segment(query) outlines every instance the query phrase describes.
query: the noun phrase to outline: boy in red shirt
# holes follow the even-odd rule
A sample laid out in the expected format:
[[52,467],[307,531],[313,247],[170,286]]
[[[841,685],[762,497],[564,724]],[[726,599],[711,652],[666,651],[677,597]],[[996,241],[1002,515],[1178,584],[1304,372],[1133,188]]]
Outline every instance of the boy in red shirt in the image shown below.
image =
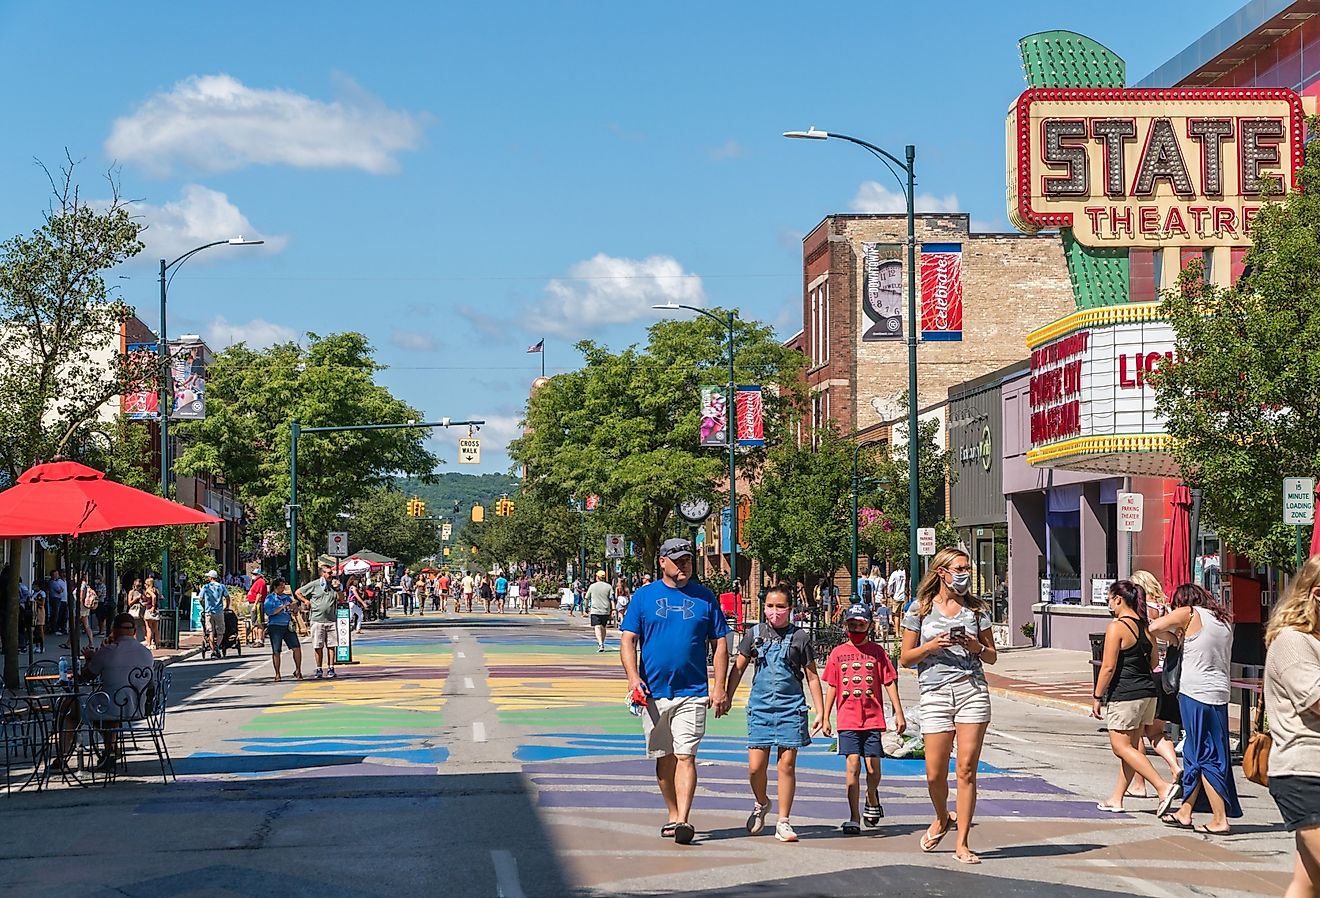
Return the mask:
[[[899,735],[906,731],[906,723],[897,686],[897,672],[886,651],[870,639],[872,619],[870,607],[858,602],[847,609],[844,620],[849,640],[834,649],[827,660],[822,678],[827,685],[823,734],[831,734],[831,717],[837,704],[838,753],[847,758],[846,778],[850,817],[840,828],[846,834],[853,835],[861,833],[860,820],[873,828],[884,815],[877,792],[881,777],[881,734],[887,729],[880,689],[887,691],[894,710],[894,724]],[[860,772],[863,759],[866,765],[867,791],[866,806],[859,815]]]

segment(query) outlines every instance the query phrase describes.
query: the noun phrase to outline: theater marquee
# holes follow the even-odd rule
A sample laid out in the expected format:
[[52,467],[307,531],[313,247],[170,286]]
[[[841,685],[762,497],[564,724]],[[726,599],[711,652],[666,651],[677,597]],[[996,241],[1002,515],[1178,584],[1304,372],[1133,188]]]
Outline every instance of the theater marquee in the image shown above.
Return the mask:
[[1304,116],[1301,98],[1288,89],[1072,89],[1038,88],[1025,91],[1010,108],[1007,123],[1008,153],[1008,215],[1015,225],[1028,233],[1047,228],[1070,228],[1079,244],[1101,248],[1180,246],[1205,248],[1249,245],[1252,220],[1269,196],[1294,187],[1303,156]]

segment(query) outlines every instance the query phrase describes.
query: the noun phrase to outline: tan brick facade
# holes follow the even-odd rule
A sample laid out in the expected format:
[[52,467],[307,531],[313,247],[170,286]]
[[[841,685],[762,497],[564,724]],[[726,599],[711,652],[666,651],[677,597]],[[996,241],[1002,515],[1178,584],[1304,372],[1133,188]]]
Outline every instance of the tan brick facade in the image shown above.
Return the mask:
[[[904,291],[904,339],[863,343],[860,338],[870,321],[862,316],[862,243],[902,244],[906,238],[906,216],[901,214],[829,215],[803,241],[803,332],[798,342],[810,362],[806,377],[813,396],[809,419],[815,422],[833,419],[843,432],[869,428],[902,415],[899,402],[907,386],[906,295]],[[1058,235],[970,234],[967,214],[919,214],[916,224],[919,271],[921,243],[962,243],[964,296],[963,340],[955,342],[922,342],[918,348],[918,391],[920,408],[946,401],[948,388],[1027,357],[1025,334],[1076,309]]]

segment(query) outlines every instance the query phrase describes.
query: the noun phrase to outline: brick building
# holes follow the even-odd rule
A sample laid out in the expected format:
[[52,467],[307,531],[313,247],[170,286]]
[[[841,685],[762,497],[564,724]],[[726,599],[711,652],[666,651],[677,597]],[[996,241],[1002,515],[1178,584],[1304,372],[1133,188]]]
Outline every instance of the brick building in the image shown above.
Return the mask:
[[[809,359],[806,377],[811,393],[810,426],[833,421],[842,432],[869,431],[878,436],[904,415],[902,400],[907,388],[906,282],[902,281],[902,320],[895,334],[877,335],[863,311],[863,244],[888,246],[905,269],[906,216],[902,214],[827,215],[803,240],[803,332],[791,339]],[[919,271],[922,244],[960,244],[962,251],[963,307],[962,340],[922,341],[918,351],[918,397],[920,409],[942,409],[952,386],[1025,358],[1025,337],[1035,326],[1074,309],[1070,283],[1057,235],[971,234],[966,213],[918,215],[916,225]]]

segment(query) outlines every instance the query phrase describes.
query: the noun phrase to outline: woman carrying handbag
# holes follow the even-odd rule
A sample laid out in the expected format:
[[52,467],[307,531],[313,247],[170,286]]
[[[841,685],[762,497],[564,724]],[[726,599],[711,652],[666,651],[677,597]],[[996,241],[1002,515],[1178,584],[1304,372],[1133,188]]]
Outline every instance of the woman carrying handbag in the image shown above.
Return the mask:
[[[1268,786],[1288,830],[1294,834],[1297,853],[1292,881],[1285,896],[1312,896],[1320,885],[1320,554],[1309,558],[1294,578],[1285,597],[1271,613],[1266,633],[1267,655],[1265,668],[1263,705],[1271,732],[1254,734],[1247,751],[1258,774],[1260,754],[1267,755]],[[1244,771],[1249,761],[1244,756]]]

